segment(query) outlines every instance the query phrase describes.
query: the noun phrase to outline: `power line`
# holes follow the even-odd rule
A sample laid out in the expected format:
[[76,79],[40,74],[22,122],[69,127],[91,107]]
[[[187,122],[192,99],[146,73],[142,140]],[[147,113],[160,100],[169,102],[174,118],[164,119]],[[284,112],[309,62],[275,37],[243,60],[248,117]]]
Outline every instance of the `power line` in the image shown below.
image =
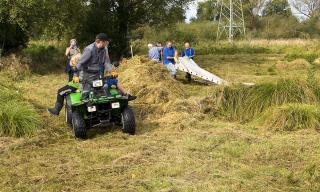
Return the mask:
[[245,21],[243,11],[242,0],[221,0],[219,1],[220,9],[219,22],[217,36],[217,40],[220,40],[224,35],[228,37],[229,43],[233,41],[236,35],[240,35],[245,36],[246,32],[245,25]]

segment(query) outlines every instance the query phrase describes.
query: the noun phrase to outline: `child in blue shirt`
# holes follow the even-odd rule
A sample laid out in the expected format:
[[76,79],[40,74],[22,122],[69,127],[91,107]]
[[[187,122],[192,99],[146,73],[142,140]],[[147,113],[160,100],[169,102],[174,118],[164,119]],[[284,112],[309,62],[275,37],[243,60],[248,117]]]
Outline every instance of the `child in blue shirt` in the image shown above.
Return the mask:
[[118,73],[114,70],[110,72],[105,79],[105,84],[103,88],[104,88],[107,93],[109,93],[109,89],[111,88],[113,89],[117,89],[124,95],[128,96],[128,100],[134,100],[138,97],[130,95],[122,86],[118,81]]

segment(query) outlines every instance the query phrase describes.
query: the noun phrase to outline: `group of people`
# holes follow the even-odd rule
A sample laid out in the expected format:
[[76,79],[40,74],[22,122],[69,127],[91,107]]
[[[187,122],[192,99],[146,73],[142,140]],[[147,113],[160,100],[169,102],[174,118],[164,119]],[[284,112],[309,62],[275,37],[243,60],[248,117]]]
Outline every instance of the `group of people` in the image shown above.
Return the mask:
[[86,102],[89,98],[89,93],[91,89],[92,82],[98,79],[105,79],[105,84],[104,88],[108,91],[108,88],[115,88],[119,90],[122,94],[128,96],[128,100],[132,100],[136,99],[136,96],[131,96],[122,86],[117,80],[118,74],[114,66],[112,66],[108,52],[108,47],[110,40],[106,34],[101,33],[96,36],[95,42],[94,42],[85,48],[82,54],[80,50],[77,46],[77,42],[74,38],[70,42],[70,46],[66,50],[65,54],[68,59],[66,67],[66,71],[69,76],[67,85],[66,85],[58,90],[56,102],[54,107],[48,109],[48,112],[54,115],[59,115],[60,112],[64,104],[64,100],[66,96],[79,90],[81,91],[81,99]]
[[[162,62],[170,72],[171,76],[175,79],[176,79],[177,69],[176,71],[175,65],[178,59],[178,52],[176,48],[173,45],[172,41],[168,41],[165,47],[162,47],[161,44],[148,44],[149,50],[149,58],[153,61],[158,62]],[[184,49],[181,53],[181,57],[187,57],[190,59],[194,59],[195,55],[195,49],[191,47],[189,42],[185,42],[184,45]],[[190,73],[186,73],[186,78],[188,82],[192,82],[192,77]]]
[[[89,95],[93,81],[100,79],[105,79],[105,91],[109,88],[116,88],[124,95],[128,96],[128,100],[134,100],[137,96],[131,96],[117,80],[118,74],[114,67],[111,63],[108,51],[108,47],[110,40],[106,34],[101,33],[96,36],[95,42],[87,46],[81,55],[81,50],[77,47],[77,43],[76,39],[72,39],[69,46],[66,50],[65,54],[67,58],[67,64],[65,70],[68,74],[68,83],[58,90],[56,102],[54,107],[47,110],[54,115],[59,115],[60,112],[64,104],[64,100],[66,96],[79,90],[81,91],[81,99],[86,102],[89,98]],[[171,41],[168,41],[165,47],[162,47],[161,44],[149,44],[149,55],[150,59],[156,62],[162,62],[170,72],[171,75],[175,80],[177,72],[175,66],[178,59],[178,52]],[[191,47],[189,42],[185,42],[184,46],[185,48],[181,53],[181,57],[187,57],[194,60],[195,54],[195,50]],[[186,78],[189,82],[192,81],[191,74],[187,73]]]

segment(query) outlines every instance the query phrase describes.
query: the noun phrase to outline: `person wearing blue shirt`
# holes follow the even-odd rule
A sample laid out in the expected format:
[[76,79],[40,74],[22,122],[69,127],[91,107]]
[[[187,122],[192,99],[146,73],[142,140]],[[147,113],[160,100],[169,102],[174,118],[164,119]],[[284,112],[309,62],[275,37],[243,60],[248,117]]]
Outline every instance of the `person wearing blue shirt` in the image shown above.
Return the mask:
[[[190,59],[194,59],[195,55],[195,50],[192,48],[191,47],[189,42],[185,42],[185,49],[182,51],[181,56],[184,57],[188,57]],[[191,82],[192,80],[191,74],[190,73],[186,73],[186,76],[185,76],[188,82]]]
[[168,41],[166,46],[163,50],[163,63],[167,68],[170,72],[171,76],[175,79],[176,79],[176,73],[177,73],[176,69],[174,65],[175,65],[175,58],[177,58],[178,54],[177,50],[173,47],[173,43],[170,41]]
[[152,61],[159,62],[160,62],[160,48],[152,44],[150,44],[148,45],[149,49],[149,51],[148,55],[149,53],[149,57]]

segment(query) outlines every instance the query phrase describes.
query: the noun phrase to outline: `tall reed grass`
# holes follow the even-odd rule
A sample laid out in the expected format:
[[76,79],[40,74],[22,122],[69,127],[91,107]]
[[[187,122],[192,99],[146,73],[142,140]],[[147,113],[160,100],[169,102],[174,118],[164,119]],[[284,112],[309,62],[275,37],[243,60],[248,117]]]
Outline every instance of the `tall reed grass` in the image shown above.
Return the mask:
[[303,129],[315,129],[319,130],[320,126],[320,111],[319,106],[315,105],[304,104],[298,103],[290,103],[281,106],[275,107],[265,112],[259,119],[261,125],[269,130],[280,131],[293,131]]
[[241,85],[233,87],[226,87],[223,92],[223,101],[221,107],[222,113],[226,115],[230,118],[236,120],[244,121],[251,120],[259,114],[263,112],[270,107],[274,106],[278,106],[287,103],[303,103],[310,104],[315,103],[319,100],[316,95],[315,87],[310,85],[305,81],[290,79],[282,79],[274,83],[264,83],[258,84],[252,87],[243,86]]
[[37,129],[41,127],[41,123],[39,114],[36,111],[33,106],[24,101],[23,100],[20,94],[17,93],[13,90],[0,86],[1,90],[0,91],[0,136],[9,136],[16,137],[29,136],[33,134]]

